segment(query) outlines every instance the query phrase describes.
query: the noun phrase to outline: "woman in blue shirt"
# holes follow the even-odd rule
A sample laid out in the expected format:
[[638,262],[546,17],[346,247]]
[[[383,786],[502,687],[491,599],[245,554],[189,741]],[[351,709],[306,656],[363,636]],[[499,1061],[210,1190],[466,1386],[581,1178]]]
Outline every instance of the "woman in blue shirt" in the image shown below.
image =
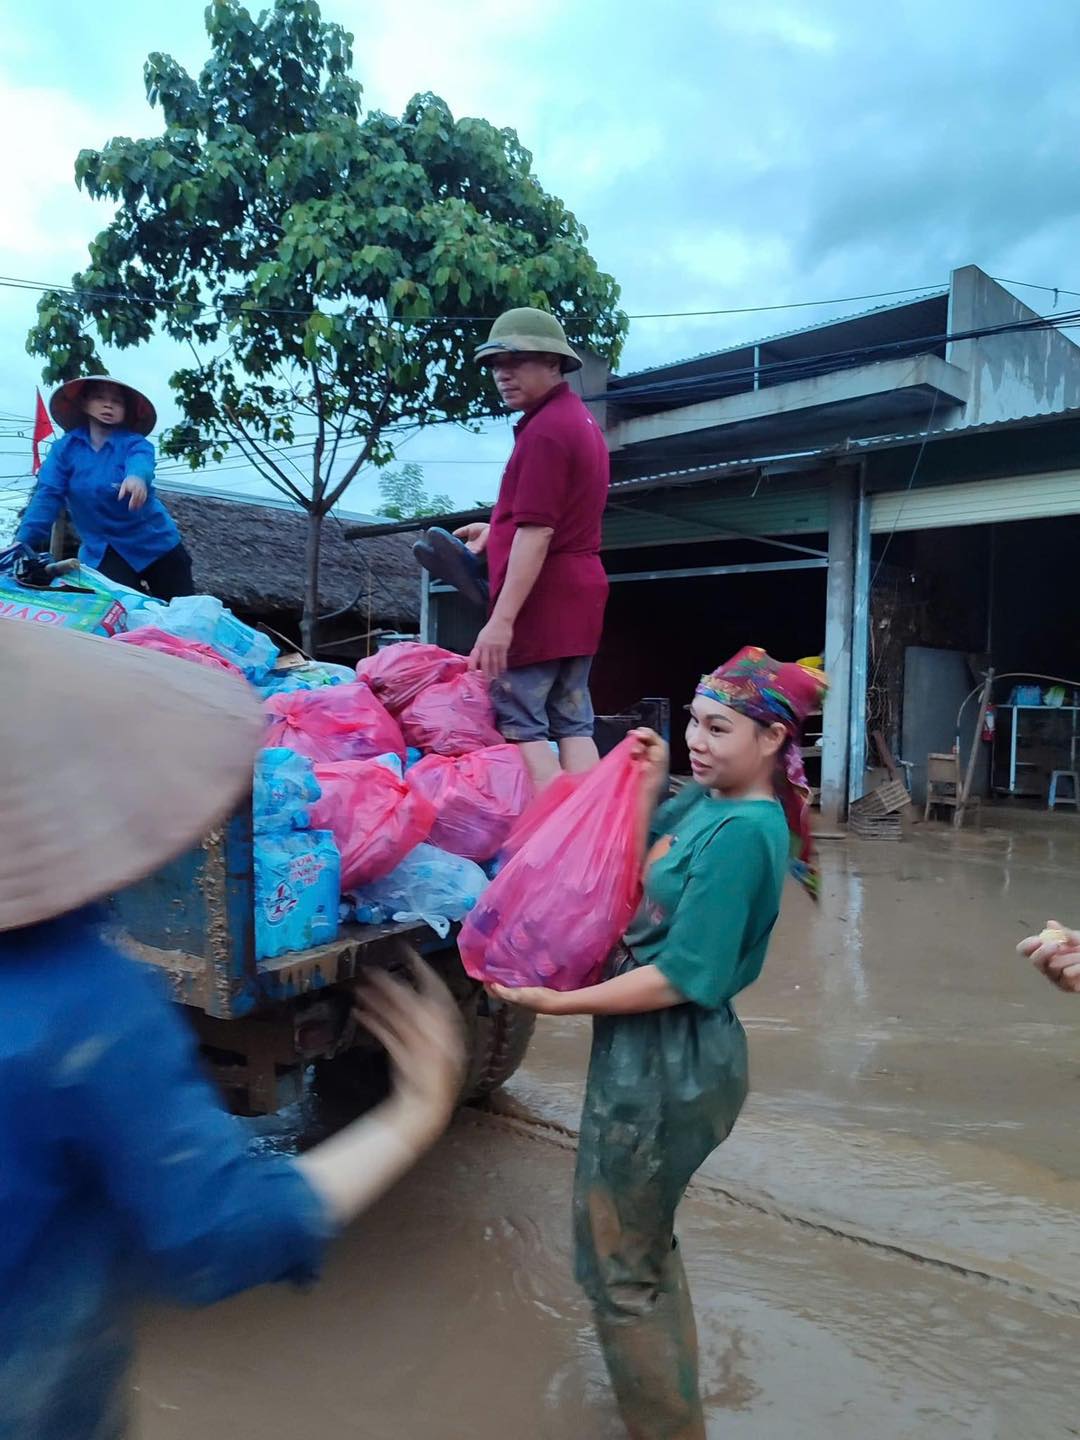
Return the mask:
[[102,377],[71,380],[59,388],[50,399],[50,412],[65,434],[52,445],[15,538],[39,550],[47,547],[52,525],[66,506],[80,538],[82,562],[115,581],[165,600],[194,593],[191,560],[172,518],[154,489],[155,450],[146,437],[157,422],[152,402],[130,386]]
[[191,1033],[169,1003],[151,969],[117,952],[87,903],[159,867],[195,842],[229,811],[247,785],[262,730],[260,711],[240,681],[162,655],[67,631],[0,619],[0,672],[17,676],[0,707],[0,1293],[0,1440],[120,1440],[127,1432],[134,1305],[146,1293],[200,1306],[264,1282],[312,1278],[328,1239],[403,1173],[442,1130],[453,1108],[463,1068],[457,1012],[439,982],[418,964],[415,992],[377,974],[363,990],[364,1022],[387,1049],[396,1075],[391,1097],[374,1110],[297,1160],[250,1156],[239,1124],[224,1112],[198,1070]]

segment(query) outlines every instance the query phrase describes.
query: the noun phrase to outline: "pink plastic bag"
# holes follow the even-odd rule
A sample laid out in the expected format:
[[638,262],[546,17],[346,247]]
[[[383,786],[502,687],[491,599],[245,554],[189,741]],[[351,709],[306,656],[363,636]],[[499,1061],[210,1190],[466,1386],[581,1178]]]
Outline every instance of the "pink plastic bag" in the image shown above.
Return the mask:
[[358,682],[308,691],[295,691],[272,696],[263,704],[270,721],[264,746],[284,746],[316,762],[369,759],[380,755],[394,753],[404,760],[406,749],[399,726],[366,686]]
[[641,798],[644,769],[632,756],[635,742],[629,737],[579,783],[535,830],[489,886],[467,918],[458,941],[465,969],[475,979],[517,987],[538,985],[563,991],[587,987],[601,979],[605,962],[632,919],[640,902],[644,831]]
[[486,679],[479,671],[467,671],[448,681],[430,686],[419,693],[401,712],[399,720],[407,744],[425,753],[456,756],[505,743],[495,727],[495,719]]
[[157,627],[147,626],[134,631],[117,634],[114,638],[118,641],[168,654],[200,664],[208,668],[223,671],[243,678],[243,672],[208,645],[179,638]]
[[580,787],[587,777],[585,773],[570,773],[561,771],[532,802],[513,826],[502,848],[502,854],[506,859],[517,853],[531,836],[544,825],[554,811]]
[[432,754],[410,769],[406,778],[410,789],[429,800],[438,814],[430,836],[431,843],[450,853],[479,862],[490,860],[503,848],[512,827],[532,797],[531,779],[517,746],[499,745],[454,758]]
[[412,642],[403,642],[391,645],[358,663],[356,667],[357,677],[369,686],[391,714],[396,715],[427,687],[450,680],[466,671],[468,659],[434,645]]
[[314,775],[322,790],[322,797],[310,808],[310,828],[331,830],[341,855],[341,885],[344,892],[387,876],[418,844],[427,839],[436,818],[435,807],[420,794],[412,792],[393,769],[378,760],[328,762],[314,765]]

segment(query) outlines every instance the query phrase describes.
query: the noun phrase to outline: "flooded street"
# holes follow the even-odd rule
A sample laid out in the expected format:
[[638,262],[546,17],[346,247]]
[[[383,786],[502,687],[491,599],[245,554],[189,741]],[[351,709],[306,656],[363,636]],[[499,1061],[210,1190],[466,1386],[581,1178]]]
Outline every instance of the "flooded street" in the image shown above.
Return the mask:
[[[1048,1440],[1080,1433],[1080,1000],[1058,994],[1012,953],[1015,942],[1054,914],[1067,923],[1080,915],[1080,820],[1063,816],[1056,824],[960,835],[930,829],[902,845],[833,842],[825,847],[826,885],[820,912],[791,892],[763,977],[737,1005],[750,1034],[753,1093],[734,1135],[702,1170],[681,1213],[681,1235],[699,1320],[710,1437],[907,1440],[917,1437]],[[308,1294],[263,1290],[202,1314],[156,1311],[143,1326],[138,1405],[145,1440],[178,1440],[219,1426],[237,1440],[293,1440],[332,1434],[448,1440],[613,1440],[620,1435],[584,1307],[570,1277],[568,1205],[588,1029],[585,1022],[544,1020],[524,1068],[490,1110],[464,1112],[433,1156],[332,1250],[322,1284]]]

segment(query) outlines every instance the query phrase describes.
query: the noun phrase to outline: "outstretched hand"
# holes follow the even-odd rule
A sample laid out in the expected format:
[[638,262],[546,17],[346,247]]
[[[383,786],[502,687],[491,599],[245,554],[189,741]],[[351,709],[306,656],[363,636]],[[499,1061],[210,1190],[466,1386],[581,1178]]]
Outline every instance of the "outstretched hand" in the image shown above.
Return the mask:
[[458,1098],[464,1074],[465,1059],[461,1015],[445,985],[425,962],[414,956],[409,962],[416,988],[379,971],[371,971],[358,983],[356,1018],[384,1047],[391,1061],[393,1097],[408,1115],[428,1124],[437,1133],[450,1117]]
[[1080,932],[1067,929],[1051,918],[1040,935],[1029,937],[1019,944],[1018,952],[1030,958],[1035,966],[1056,986],[1067,993],[1080,993]]
[[146,504],[148,497],[148,488],[146,484],[141,478],[134,476],[127,476],[119,488],[117,496],[118,501],[122,502],[127,498],[129,511],[138,511]]

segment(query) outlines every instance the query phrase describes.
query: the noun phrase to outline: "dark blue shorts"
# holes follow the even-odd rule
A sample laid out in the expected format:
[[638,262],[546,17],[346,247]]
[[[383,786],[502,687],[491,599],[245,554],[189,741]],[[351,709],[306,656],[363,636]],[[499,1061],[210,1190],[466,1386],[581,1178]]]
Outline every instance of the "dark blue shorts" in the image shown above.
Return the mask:
[[592,657],[581,657],[545,662],[509,670],[490,684],[498,729],[506,740],[516,743],[593,737],[594,713],[588,686]]

